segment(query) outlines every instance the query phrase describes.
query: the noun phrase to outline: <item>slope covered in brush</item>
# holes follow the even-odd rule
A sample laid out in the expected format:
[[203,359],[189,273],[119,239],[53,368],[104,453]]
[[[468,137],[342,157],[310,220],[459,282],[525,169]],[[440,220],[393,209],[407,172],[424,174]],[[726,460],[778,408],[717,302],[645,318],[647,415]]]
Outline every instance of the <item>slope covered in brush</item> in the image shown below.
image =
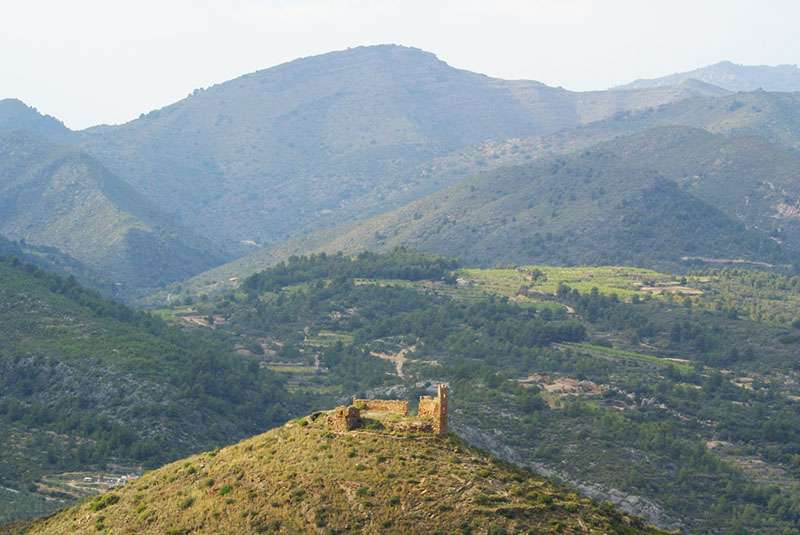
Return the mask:
[[[328,393],[331,405],[351,395],[415,399],[432,383],[450,383],[450,429],[499,456],[555,475],[587,495],[610,502],[665,529],[684,529],[691,533],[795,532],[800,524],[800,473],[796,460],[800,426],[797,356],[800,322],[796,322],[798,278],[743,270],[677,275],[627,266],[522,266],[486,269],[464,268],[446,274],[453,262],[403,250],[386,254],[330,255],[294,258],[242,281],[238,288],[192,304],[193,314],[220,316],[242,352],[251,352],[267,367],[286,377],[294,392],[305,396]],[[658,213],[644,198],[632,214],[680,223],[693,214],[668,208]],[[684,207],[686,199],[669,190],[652,192]],[[622,236],[620,246],[642,238]],[[690,236],[696,231],[688,225],[684,232]]]
[[0,521],[45,511],[75,497],[68,492],[56,492],[43,483],[43,477],[78,470],[101,470],[111,462],[129,466],[159,464],[195,450],[245,436],[287,417],[293,402],[277,378],[248,357],[232,355],[222,340],[210,333],[185,334],[151,315],[135,311],[82,289],[74,282],[13,261],[0,261],[0,444]]
[[544,533],[657,533],[638,520],[593,503],[524,471],[497,461],[453,437],[389,434],[379,431],[335,432],[322,417],[294,422],[224,449],[187,458],[149,473],[124,488],[99,497],[32,525],[29,533],[53,534],[104,531],[126,533],[298,533],[302,532],[487,533],[529,532]]

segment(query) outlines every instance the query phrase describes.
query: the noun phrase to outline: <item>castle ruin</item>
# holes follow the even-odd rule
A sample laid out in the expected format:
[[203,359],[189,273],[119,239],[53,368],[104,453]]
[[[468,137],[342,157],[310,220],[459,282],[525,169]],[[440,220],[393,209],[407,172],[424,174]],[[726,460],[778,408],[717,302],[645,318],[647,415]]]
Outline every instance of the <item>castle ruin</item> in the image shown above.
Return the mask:
[[428,418],[431,420],[434,434],[443,435],[447,433],[448,390],[447,385],[439,384],[437,387],[437,397],[424,396],[420,397],[418,411],[418,417]]
[[414,417],[408,415],[409,411],[408,402],[404,400],[353,399],[352,405],[338,407],[328,413],[327,419],[330,426],[337,431],[348,431],[362,427],[365,419],[378,420],[384,426],[396,431],[427,432],[436,435],[445,435],[448,431],[448,385],[438,384],[436,397],[426,396],[421,396],[419,400],[418,414]]

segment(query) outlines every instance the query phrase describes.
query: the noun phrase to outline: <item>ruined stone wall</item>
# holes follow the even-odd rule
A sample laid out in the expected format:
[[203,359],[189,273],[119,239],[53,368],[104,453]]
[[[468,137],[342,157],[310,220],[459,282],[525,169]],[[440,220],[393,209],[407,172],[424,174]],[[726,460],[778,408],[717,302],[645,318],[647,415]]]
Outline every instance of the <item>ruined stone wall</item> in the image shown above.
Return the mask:
[[358,408],[351,406],[343,406],[335,408],[328,416],[328,424],[334,429],[338,431],[348,431],[360,427],[361,421],[360,411]]
[[419,400],[418,412],[418,416],[424,418],[428,418],[433,419],[436,413],[438,404],[436,398],[429,396],[422,396]]
[[447,423],[448,401],[448,387],[445,385],[437,385],[437,397],[424,396],[420,397],[418,411],[418,417],[427,418],[431,420],[434,433],[441,435],[446,434],[448,427]]
[[377,411],[398,414],[404,416],[408,416],[408,402],[403,400],[386,400],[364,399],[354,399],[352,404],[362,410],[369,411]]
[[437,388],[438,410],[433,423],[434,432],[438,434],[443,435],[448,432],[448,400],[449,390],[447,385],[440,384]]

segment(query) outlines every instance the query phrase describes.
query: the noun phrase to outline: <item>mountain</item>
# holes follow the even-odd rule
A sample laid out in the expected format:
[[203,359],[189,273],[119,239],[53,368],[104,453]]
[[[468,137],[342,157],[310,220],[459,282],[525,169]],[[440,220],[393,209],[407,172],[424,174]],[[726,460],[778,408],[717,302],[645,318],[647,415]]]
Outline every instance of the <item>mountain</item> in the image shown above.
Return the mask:
[[483,264],[543,261],[562,263],[633,263],[639,265],[676,265],[682,256],[693,256],[704,250],[704,256],[741,257],[773,263],[787,261],[777,243],[769,239],[772,232],[787,250],[798,251],[798,226],[791,207],[797,202],[799,186],[794,178],[800,170],[800,160],[794,152],[767,143],[758,138],[728,138],[685,127],[664,127],[608,142],[572,156],[517,167],[503,168],[362,224],[336,238],[325,249],[379,248],[405,244]]
[[416,177],[418,167],[441,155],[491,139],[545,134],[611,116],[620,111],[646,108],[708,92],[706,88],[659,88],[636,91],[575,93],[536,82],[500,80],[451,67],[432,54],[413,48],[384,45],[356,48],[293,61],[197,91],[182,101],[149,113],[125,125],[96,127],[80,133],[81,147],[155,203],[163,211],[175,215],[178,222],[235,253],[249,252],[255,245],[273,243],[305,231],[331,226],[394,208],[447,185]]
[[[580,149],[582,141],[572,138],[574,152],[553,156],[531,157],[531,163],[499,167],[387,213],[352,224],[313,233],[258,251],[195,277],[182,286],[207,291],[234,278],[245,276],[293,255],[314,252],[385,250],[401,245],[455,257],[476,265],[542,262],[565,264],[629,263],[653,267],[678,268],[685,256],[738,258],[777,264],[795,262],[800,248],[800,223],[795,208],[800,198],[800,157],[796,151],[751,135],[726,136],[691,127],[671,126],[648,129]],[[590,125],[584,133],[589,141],[611,136],[605,127],[594,133]],[[523,150],[499,158],[518,159]]]
[[148,473],[124,487],[32,524],[26,532],[49,534],[124,530],[139,533],[255,533],[366,532],[427,533],[434,529],[446,533],[503,533],[533,530],[537,533],[592,532],[614,534],[659,533],[640,521],[595,504],[520,469],[498,461],[452,437],[398,435],[377,431],[336,432],[319,413],[312,422],[311,417],[273,430],[221,450],[196,455]]
[[110,172],[95,159],[67,145],[58,145],[26,133],[16,132],[0,136],[0,232],[9,238],[26,241],[31,244],[55,247],[117,284],[123,291],[128,292],[181,279],[219,263],[224,257],[209,244],[174,225],[148,201],[126,183]]
[[791,92],[800,91],[800,69],[795,65],[780,65],[776,66],[758,65],[742,65],[733,63],[729,61],[724,61],[689,71],[652,79],[642,79],[614,88],[626,90],[676,86],[692,80],[716,86],[732,91],[752,91],[762,89],[766,91],[783,92]]
[[70,281],[14,260],[0,260],[0,391],[0,447],[4,452],[0,460],[0,521],[45,513],[86,493],[96,492],[98,486],[84,484],[74,472],[82,471],[92,478],[105,471],[118,472],[122,467],[149,466],[166,462],[188,453],[246,436],[288,417],[295,403],[278,378],[246,356],[234,355],[213,332],[186,334],[154,317],[104,299]]
[[0,99],[0,134],[16,131],[23,131],[53,141],[63,142],[71,139],[73,133],[60,121],[53,117],[39,113],[36,109],[28,106],[20,100],[14,99]]
[[[635,132],[658,126],[678,125],[694,127],[732,136],[759,136],[769,141],[800,150],[800,93],[772,93],[761,91],[739,93],[713,98],[704,97],[687,99],[638,112],[620,112],[609,120],[597,122],[577,130],[574,135],[580,138],[590,136],[597,139]],[[565,137],[569,137],[570,133],[564,133]]]

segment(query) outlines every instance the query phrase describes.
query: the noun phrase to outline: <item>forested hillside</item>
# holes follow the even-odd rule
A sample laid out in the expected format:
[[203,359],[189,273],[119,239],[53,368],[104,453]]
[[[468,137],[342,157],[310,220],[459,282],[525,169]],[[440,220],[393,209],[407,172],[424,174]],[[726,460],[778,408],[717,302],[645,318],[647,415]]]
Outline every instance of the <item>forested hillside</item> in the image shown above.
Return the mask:
[[57,277],[14,259],[0,260],[0,384],[0,449],[0,521],[45,512],[81,494],[79,489],[55,485],[54,481],[69,480],[68,473],[114,471],[113,466],[153,466],[204,447],[231,442],[232,438],[253,434],[286,419],[294,410],[294,399],[285,392],[281,379],[259,367],[255,359],[232,355],[225,340],[211,333],[186,334],[153,316],[104,299],[78,286],[73,280]]
[[106,295],[116,295],[115,286],[108,280],[78,261],[55,248],[46,246],[32,245],[27,243],[10,240],[0,235],[0,258],[8,258],[13,257],[28,264],[34,265],[49,272],[67,277],[72,276],[84,286],[101,292]]

